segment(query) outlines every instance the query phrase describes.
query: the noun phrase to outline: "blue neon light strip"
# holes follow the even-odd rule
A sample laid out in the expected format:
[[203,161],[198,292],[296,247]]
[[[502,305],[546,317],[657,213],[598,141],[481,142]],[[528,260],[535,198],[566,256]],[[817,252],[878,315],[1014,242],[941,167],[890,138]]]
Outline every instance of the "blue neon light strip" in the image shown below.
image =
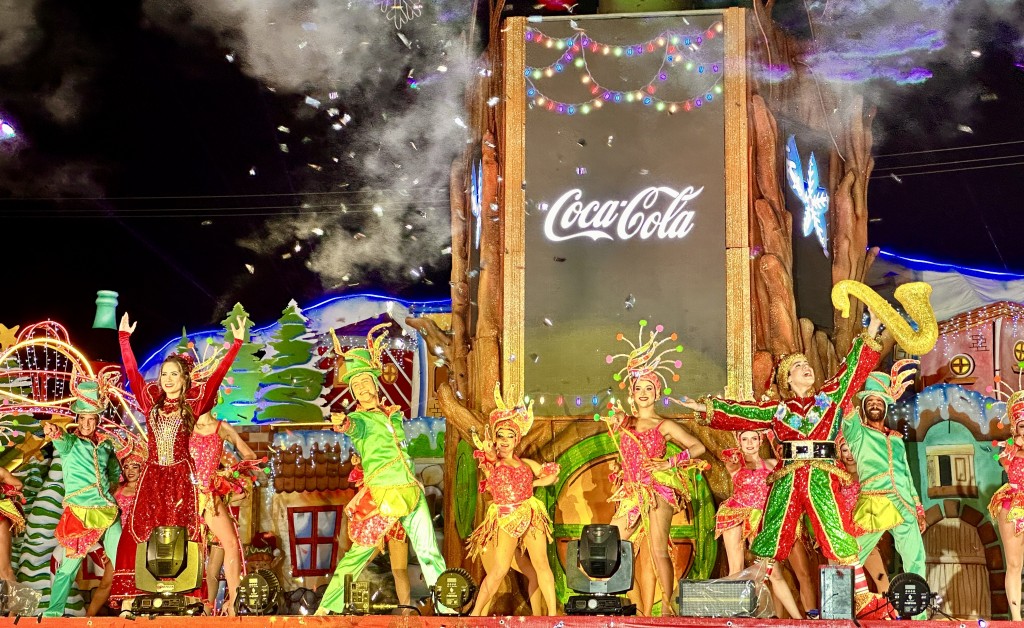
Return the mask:
[[[397,302],[409,308],[411,312],[425,313],[436,312],[447,312],[451,310],[451,299],[445,299],[422,301],[411,301],[389,296],[369,293],[358,293],[360,294],[342,295],[329,298],[306,308],[301,308],[303,312],[312,311],[337,301],[344,300],[362,298],[373,300]],[[163,357],[171,346],[177,344],[180,340],[180,336],[168,341],[141,362],[139,368],[140,372],[145,372],[149,366],[150,361],[158,356]],[[208,330],[189,333],[189,336],[202,337],[208,334],[223,333],[224,329],[218,328]],[[262,333],[276,325],[276,321],[258,328],[254,327],[250,331],[250,335]]]
[[941,272],[954,272],[969,276],[1006,281],[1024,280],[1024,274],[1010,273],[1011,272],[971,268],[948,263],[909,257],[881,250],[878,257],[901,264],[915,270]]

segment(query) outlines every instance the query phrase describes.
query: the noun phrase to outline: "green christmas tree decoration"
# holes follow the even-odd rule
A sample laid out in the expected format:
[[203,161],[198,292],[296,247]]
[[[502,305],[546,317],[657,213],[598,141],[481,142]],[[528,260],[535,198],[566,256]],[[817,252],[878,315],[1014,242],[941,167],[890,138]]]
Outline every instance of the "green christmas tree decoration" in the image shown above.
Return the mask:
[[260,422],[317,422],[323,420],[325,411],[322,395],[325,379],[325,371],[318,366],[317,341],[309,326],[309,321],[302,313],[296,302],[292,300],[284,310],[278,321],[278,328],[267,346],[268,350],[264,360],[263,375],[258,396],[260,408],[256,418]]
[[217,404],[212,412],[217,419],[233,422],[249,423],[253,421],[257,408],[257,394],[262,376],[260,360],[255,355],[264,348],[261,344],[251,342],[250,335],[252,324],[246,309],[237,302],[222,322],[225,331],[224,342],[232,342],[234,337],[230,329],[240,316],[246,319],[243,343],[222,384]]

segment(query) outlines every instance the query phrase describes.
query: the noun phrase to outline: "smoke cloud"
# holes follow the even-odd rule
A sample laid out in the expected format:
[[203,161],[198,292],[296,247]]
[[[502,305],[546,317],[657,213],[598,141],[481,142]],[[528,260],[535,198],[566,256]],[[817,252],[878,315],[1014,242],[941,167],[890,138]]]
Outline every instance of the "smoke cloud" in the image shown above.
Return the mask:
[[[339,181],[336,168],[312,164],[303,183],[307,192],[323,193],[351,183],[343,201],[324,211],[274,217],[237,244],[253,251],[288,256],[288,246],[311,247],[306,263],[327,288],[360,281],[369,273],[400,285],[420,281],[422,267],[440,263],[451,236],[446,189],[451,161],[464,149],[468,134],[463,98],[474,72],[475,52],[463,36],[472,18],[463,2],[424,4],[423,13],[397,30],[374,0],[340,0],[257,2],[242,0],[195,0],[170,4],[165,0],[147,0],[143,10],[155,24],[184,38],[195,38],[196,29],[214,35],[231,60],[278,95],[295,94],[304,97],[283,128],[312,119],[323,126],[311,134],[328,138],[326,151],[350,177]],[[325,196],[310,196],[307,206],[323,208]],[[299,138],[282,135],[283,149],[290,149]],[[312,237],[315,228],[324,235]]]

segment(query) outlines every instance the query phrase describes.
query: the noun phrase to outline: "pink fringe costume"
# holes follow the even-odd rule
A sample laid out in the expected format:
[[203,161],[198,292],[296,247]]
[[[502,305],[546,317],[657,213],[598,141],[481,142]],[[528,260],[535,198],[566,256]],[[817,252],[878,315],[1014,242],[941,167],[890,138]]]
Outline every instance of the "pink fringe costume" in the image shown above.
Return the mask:
[[747,468],[745,461],[741,461],[742,467],[732,474],[733,492],[719,507],[716,516],[716,538],[720,537],[724,531],[742,525],[742,540],[752,540],[759,530],[769,490],[767,479],[772,472],[763,459],[759,459],[760,468],[752,469]]
[[989,511],[995,521],[1001,518],[1013,524],[1015,535],[1020,536],[1024,531],[1024,459],[1017,454],[1020,450],[1017,446],[1012,446],[1012,456],[1006,466],[1008,482],[999,488],[993,495],[988,506]]
[[360,488],[346,506],[345,511],[348,521],[348,533],[350,541],[366,546],[375,546],[382,551],[387,543],[392,540],[407,542],[406,534],[399,517],[387,516],[381,514],[369,491],[363,484],[364,473],[361,467],[355,467],[349,474],[348,481]]
[[[533,495],[534,474],[530,467],[515,458],[521,466],[515,467],[499,462],[489,462],[481,450],[473,453],[479,461],[481,470],[486,470],[489,474],[479,482],[480,492],[488,491],[493,499],[483,520],[466,542],[470,560],[476,558],[488,548],[496,537],[500,529],[512,537],[520,540],[520,544],[530,530],[537,530],[545,536],[548,542],[552,542],[551,521],[542,502]],[[559,472],[559,464],[549,463],[542,467],[541,475],[545,476]]]

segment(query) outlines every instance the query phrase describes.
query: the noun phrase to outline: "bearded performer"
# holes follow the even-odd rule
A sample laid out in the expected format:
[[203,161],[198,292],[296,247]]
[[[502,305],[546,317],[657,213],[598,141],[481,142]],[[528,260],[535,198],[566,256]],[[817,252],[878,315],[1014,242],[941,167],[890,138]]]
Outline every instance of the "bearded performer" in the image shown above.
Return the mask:
[[853,514],[854,526],[862,532],[858,537],[860,559],[863,564],[886,530],[892,534],[896,550],[902,558],[904,571],[925,577],[925,553],[922,534],[926,526],[924,511],[912,480],[902,434],[885,426],[888,409],[910,384],[914,370],[903,369],[914,360],[901,360],[892,367],[891,373],[871,372],[863,389],[858,395],[859,407],[848,413],[843,421],[843,433],[856,464],[861,490]]
[[880,358],[881,345],[876,338],[882,323],[871,310],[868,330],[855,339],[849,353],[836,374],[825,382],[815,395],[815,373],[803,354],[784,355],[777,368],[776,378],[782,401],[736,401],[707,396],[698,403],[684,398],[683,405],[697,412],[698,420],[716,429],[745,430],[771,428],[782,445],[782,465],[768,477],[771,488],[761,531],[751,545],[751,551],[764,565],[777,595],[792,615],[795,602],[773,570],[774,561],[785,560],[794,544],[800,519],[805,513],[825,556],[838,564],[853,565],[855,574],[855,598],[858,617],[892,616],[892,608],[880,596],[870,593],[858,555],[858,542],[847,530],[850,520],[849,513],[842,510],[839,495],[841,486],[850,483],[850,475],[836,465],[836,442],[841,426],[840,409],[849,405]]
[[[402,414],[398,407],[385,405],[379,390],[382,367],[381,359],[387,334],[374,337],[379,330],[388,327],[388,323],[373,327],[367,335],[367,347],[354,349],[342,354],[340,344],[332,334],[337,355],[344,358],[346,369],[340,380],[349,386],[356,403],[356,411],[347,414],[333,413],[331,418],[335,431],[347,434],[361,458],[365,474],[363,481],[381,516],[399,519],[418,558],[427,585],[431,588],[445,568],[444,560],[439,551],[423,488],[416,478],[413,463],[408,453]],[[340,613],[344,611],[344,577],[349,574],[355,579],[377,551],[377,544],[367,545],[354,540],[352,546],[341,558],[315,614]]]
[[[675,579],[671,556],[670,530],[672,517],[690,501],[690,470],[706,470],[710,464],[696,458],[705,452],[705,446],[675,421],[663,419],[654,410],[662,392],[672,393],[661,371],[670,373],[674,381],[679,378],[662,359],[667,353],[683,351],[679,344],[657,354],[658,348],[665,342],[678,340],[675,333],[661,340],[656,337],[664,328],[659,324],[644,342],[643,337],[646,321],[641,321],[637,346],[618,333],[617,339],[627,341],[632,348],[631,352],[605,358],[610,365],[616,358],[626,358],[627,364],[612,377],[620,382],[620,388],[629,388],[630,415],[616,411],[609,421],[609,431],[618,449],[622,469],[611,479],[618,487],[608,501],[618,504],[611,523],[619,527],[622,540],[632,539],[638,551],[645,543],[655,569],[639,569],[638,578],[641,615],[652,616],[655,582],[662,590],[661,616],[674,615],[672,602]],[[680,453],[669,456],[667,446],[670,440],[680,447]],[[681,361],[674,361],[674,367],[681,368]]]
[[[533,487],[548,486],[557,482],[560,469],[557,463],[540,464],[532,460],[519,458],[514,451],[533,424],[532,402],[528,407],[522,404],[509,408],[503,399],[496,384],[494,394],[497,408],[489,415],[489,426],[482,441],[473,432],[473,440],[478,450],[474,454],[484,478],[480,481],[480,492],[488,492],[492,499],[484,519],[469,538],[467,544],[469,559],[480,558],[486,573],[471,615],[482,616],[487,614],[493,597],[514,561],[521,563],[520,569],[529,580],[530,598],[533,615],[543,614],[536,596],[541,595],[549,617],[558,612],[554,578],[547,556],[548,544],[552,542],[550,519],[542,502],[533,495]],[[516,559],[520,556],[529,557],[529,568]]]
[[121,473],[114,441],[108,437],[97,433],[100,417],[105,410],[107,400],[101,399],[98,383],[86,380],[77,386],[76,400],[69,409],[77,415],[78,428],[75,434],[69,433],[51,421],[43,424],[44,435],[53,441],[54,447],[61,460],[65,490],[63,503],[64,511],[53,534],[64,553],[52,583],[49,605],[43,615],[47,617],[62,617],[70,589],[81,564],[93,545],[102,539],[104,550],[110,560],[115,562],[122,529],[118,514],[118,505],[111,492],[112,487],[116,487]]

